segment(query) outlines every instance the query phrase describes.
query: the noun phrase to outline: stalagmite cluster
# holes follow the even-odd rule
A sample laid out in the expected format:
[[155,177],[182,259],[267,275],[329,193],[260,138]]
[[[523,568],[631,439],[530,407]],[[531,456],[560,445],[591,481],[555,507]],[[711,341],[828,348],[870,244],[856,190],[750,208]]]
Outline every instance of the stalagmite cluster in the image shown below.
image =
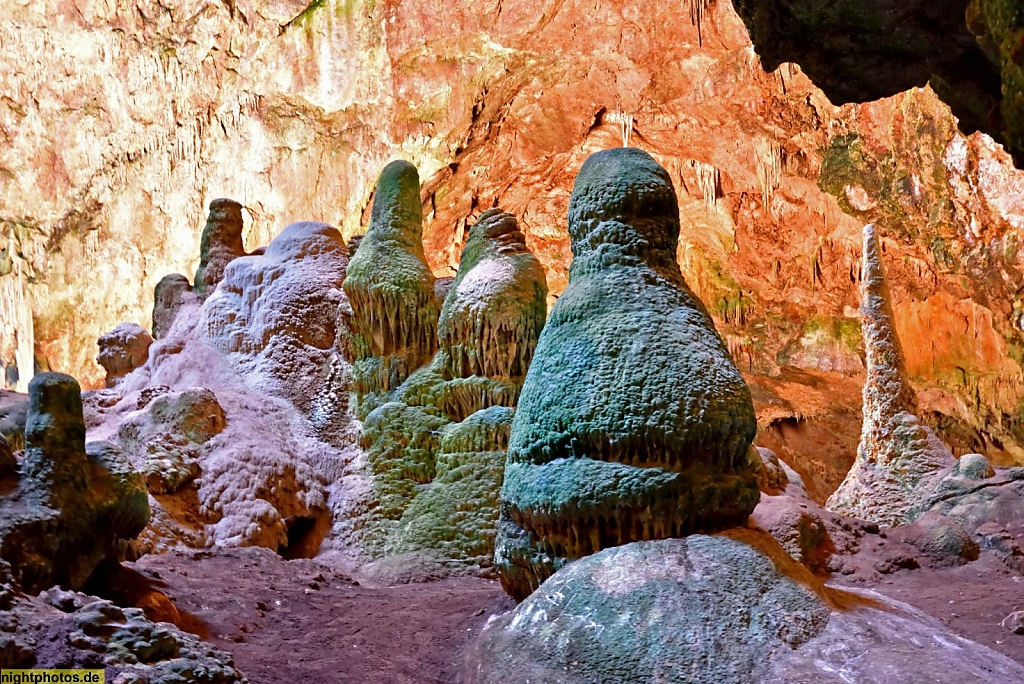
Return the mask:
[[828,500],[827,507],[839,513],[888,525],[898,525],[912,521],[924,498],[924,480],[954,463],[952,454],[916,416],[916,395],[907,378],[900,341],[897,335],[878,236],[874,226],[868,223],[863,230],[863,249],[861,295],[862,332],[866,356],[867,377],[863,389],[863,425],[856,461],[844,481]]
[[437,348],[436,332],[439,307],[434,295],[434,276],[427,264],[422,241],[422,209],[418,174],[414,166],[405,161],[394,161],[385,167],[378,179],[369,228],[348,266],[344,287],[353,309],[353,379],[358,400],[356,410],[358,417],[363,418],[378,404],[377,397],[398,387],[417,368],[430,358]]
[[564,563],[615,544],[676,536],[742,524],[760,498],[750,444],[757,428],[749,391],[705,309],[685,283],[674,257],[680,228],[677,199],[669,175],[651,156],[637,149],[621,148],[594,153],[583,165],[573,189],[568,218],[573,254],[569,285],[552,310],[525,381],[512,428],[503,488],[495,561],[504,588],[517,599],[525,597]]
[[[374,222],[391,216],[390,223],[373,224],[352,259],[345,285],[353,310],[356,368],[388,370],[379,382],[361,382],[357,370],[354,384],[355,404],[365,411],[362,442],[373,484],[376,539],[363,543],[371,556],[429,553],[465,568],[490,568],[508,430],[521,384],[532,357],[545,316],[547,290],[543,270],[529,249],[514,217],[496,208],[483,213],[470,230],[455,279],[438,289],[430,278],[412,279],[422,261],[422,244],[412,244],[412,235],[418,239],[418,186],[412,186],[416,171],[403,162],[393,162],[383,172],[374,203]],[[388,352],[399,353],[402,373],[396,373]],[[421,356],[428,349],[438,350],[431,359]],[[428,282],[434,304],[426,302]],[[384,294],[406,299],[381,299]],[[393,217],[406,217],[401,225]],[[419,355],[418,367],[410,364]]]

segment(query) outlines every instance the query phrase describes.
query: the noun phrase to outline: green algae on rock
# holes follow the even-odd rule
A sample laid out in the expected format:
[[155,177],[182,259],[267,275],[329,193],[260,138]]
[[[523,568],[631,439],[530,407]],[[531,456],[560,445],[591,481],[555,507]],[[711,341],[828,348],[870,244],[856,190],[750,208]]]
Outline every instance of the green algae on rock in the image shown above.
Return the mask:
[[539,262],[526,246],[525,238],[513,216],[496,208],[483,213],[471,230],[463,251],[458,272],[444,301],[438,327],[439,344],[449,356],[449,370],[454,377],[464,378],[472,376],[508,378],[525,376],[546,316],[547,287],[543,270]]
[[353,381],[357,398],[357,416],[363,418],[382,401],[371,401],[374,397],[394,390],[437,349],[436,333],[439,308],[434,295],[434,276],[427,264],[422,241],[422,210],[418,172],[413,165],[401,160],[389,163],[382,172],[376,187],[369,229],[349,262],[343,287],[353,308],[353,349],[356,360],[353,366]]
[[543,331],[524,384],[512,430],[501,497],[501,517],[495,560],[505,590],[521,600],[567,561],[630,541],[678,536],[743,524],[759,499],[756,469],[747,454],[757,427],[749,391],[704,306],[685,283],[674,257],[680,228],[676,195],[668,173],[649,155],[637,149],[621,148],[594,153],[582,166],[570,200],[569,228],[574,256],[567,288],[556,304]]
[[27,591],[35,592],[57,583],[74,588],[83,585],[101,561],[118,553],[123,542],[141,534],[149,519],[150,510],[144,481],[117,446],[103,441],[86,444],[81,391],[78,382],[68,375],[46,372],[35,376],[29,386],[29,404],[25,430],[25,448],[16,484],[0,496],[0,556],[11,564],[15,576]]
[[[371,298],[352,297],[353,319],[357,319],[354,346],[374,355],[364,356],[363,381],[354,383],[356,405],[366,412],[362,442],[376,498],[368,528],[377,529],[366,544],[371,555],[390,557],[436,555],[447,565],[477,571],[491,568],[505,453],[515,404],[545,319],[547,288],[542,267],[529,249],[514,217],[496,208],[485,212],[469,232],[456,277],[445,290],[433,348],[438,350],[428,362],[405,366],[401,384],[389,384],[396,377],[383,353],[397,338],[371,327],[393,320],[365,310]],[[412,189],[411,167],[404,163],[386,168],[381,183],[397,197],[396,188]],[[350,262],[346,289],[358,273],[354,269],[373,246],[373,226]],[[426,293],[426,278],[415,288],[389,290],[417,302]],[[387,261],[374,282],[400,281],[406,276],[383,273],[395,263]],[[410,240],[402,244],[406,253],[423,253]],[[415,307],[398,304],[392,308],[397,311]]]

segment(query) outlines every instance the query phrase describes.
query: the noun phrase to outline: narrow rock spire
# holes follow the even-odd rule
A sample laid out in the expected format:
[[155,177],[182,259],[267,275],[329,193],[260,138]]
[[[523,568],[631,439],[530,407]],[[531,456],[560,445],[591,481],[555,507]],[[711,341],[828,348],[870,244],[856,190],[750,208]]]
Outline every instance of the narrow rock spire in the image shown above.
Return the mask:
[[861,438],[854,464],[844,481],[828,500],[827,507],[836,512],[889,525],[896,525],[911,522],[916,514],[915,507],[922,495],[922,481],[937,470],[952,464],[953,456],[928,427],[920,423],[916,415],[916,395],[907,377],[902,349],[896,330],[888,286],[875,227],[870,223],[864,227],[861,292],[862,333],[865,347],[867,374],[863,390],[863,418]]

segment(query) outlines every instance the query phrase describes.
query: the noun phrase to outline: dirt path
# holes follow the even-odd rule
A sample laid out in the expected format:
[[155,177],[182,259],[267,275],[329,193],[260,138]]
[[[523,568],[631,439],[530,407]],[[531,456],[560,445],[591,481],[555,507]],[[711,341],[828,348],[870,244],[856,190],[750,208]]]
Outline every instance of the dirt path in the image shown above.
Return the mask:
[[[453,682],[465,643],[481,628],[490,615],[513,606],[496,582],[466,577],[419,584],[374,588],[361,585],[314,560],[286,561],[269,551],[260,549],[235,549],[212,554],[197,552],[146,556],[109,580],[106,593],[121,602],[140,604],[158,619],[168,620],[177,607],[177,620],[234,655],[236,664],[254,684],[327,684],[350,683],[416,684]],[[149,595],[155,588],[174,602],[174,608]]]

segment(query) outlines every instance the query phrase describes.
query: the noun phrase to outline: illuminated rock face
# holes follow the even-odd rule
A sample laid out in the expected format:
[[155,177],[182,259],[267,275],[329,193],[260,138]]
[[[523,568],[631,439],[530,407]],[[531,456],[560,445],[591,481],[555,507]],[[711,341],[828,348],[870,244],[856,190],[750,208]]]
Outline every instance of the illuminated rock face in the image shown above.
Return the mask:
[[677,198],[667,172],[645,152],[628,147],[594,153],[581,168],[570,203],[569,226],[574,255],[569,284],[551,312],[525,382],[511,435],[502,496],[502,516],[495,558],[504,589],[520,600],[566,562],[611,546],[646,539],[659,539],[743,524],[760,497],[749,446],[757,428],[749,391],[705,309],[686,284],[674,259],[679,226]]
[[864,245],[861,278],[863,331],[866,356],[867,377],[863,390],[863,427],[857,458],[852,469],[838,489],[828,500],[828,508],[843,514],[891,526],[911,522],[924,494],[921,486],[926,478],[953,464],[953,456],[928,427],[920,422],[916,415],[916,395],[907,378],[902,347],[896,329],[878,236],[874,226],[868,223],[863,230]]
[[[87,388],[102,387],[105,373],[94,361],[97,337],[127,319],[150,329],[151,291],[166,273],[195,274],[209,201],[229,196],[242,205],[244,240],[250,252],[300,217],[335,225],[345,237],[366,231],[379,169],[396,156],[414,161],[421,173],[424,256],[439,282],[456,274],[465,227],[482,208],[500,206],[515,215],[555,297],[565,289],[571,253],[564,221],[574,176],[588,153],[620,144],[624,135],[657,158],[673,178],[684,226],[677,254],[682,272],[715,321],[751,385],[764,433],[780,438],[769,445],[805,475],[815,500],[824,501],[850,467],[859,437],[859,386],[864,376],[857,309],[861,226],[874,221],[890,239],[890,277],[901,335],[927,334],[931,344],[906,349],[908,374],[921,386],[922,420],[939,415],[940,435],[957,453],[979,451],[997,465],[1024,461],[1019,401],[1024,395],[1024,374],[1016,357],[1024,316],[1024,271],[1017,246],[1024,226],[1024,177],[1001,147],[979,133],[964,137],[939,95],[926,86],[863,105],[836,106],[796,65],[757,59],[746,27],[729,0],[693,3],[694,12],[675,0],[601,5],[597,21],[592,7],[558,0],[504,0],[501,4],[451,0],[441,10],[420,0],[391,3],[343,0],[210,3],[203,0],[74,3],[40,0],[12,5],[0,29],[0,78],[7,86],[0,114],[0,361],[13,388],[15,358],[24,384],[34,363],[74,375]],[[1007,69],[1015,70],[1013,16],[996,11],[1015,0],[976,0],[973,28]],[[860,60],[850,60],[855,75],[871,78]],[[153,337],[160,341],[164,325],[154,318]],[[782,443],[793,430],[808,438]]]

